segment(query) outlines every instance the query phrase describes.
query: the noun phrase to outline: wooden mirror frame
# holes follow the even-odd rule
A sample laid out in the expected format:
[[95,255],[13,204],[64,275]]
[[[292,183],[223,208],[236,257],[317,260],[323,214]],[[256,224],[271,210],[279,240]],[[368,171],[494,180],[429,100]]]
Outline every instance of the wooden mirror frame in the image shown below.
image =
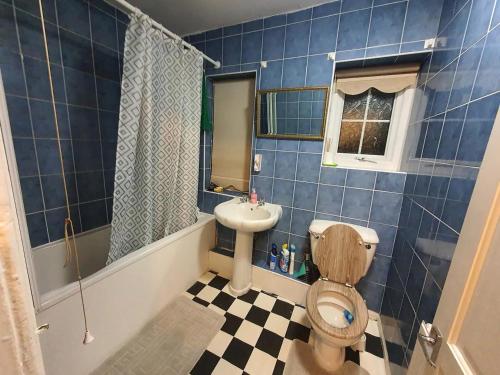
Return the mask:
[[[330,91],[328,86],[305,86],[307,87],[288,88],[284,88],[261,90],[257,90],[255,102],[255,115],[256,137],[260,138],[281,139],[310,140],[323,140],[325,133],[327,116],[329,104],[329,97]],[[297,91],[299,92],[304,91],[311,91],[313,90],[322,90],[326,92],[323,111],[323,118],[320,135],[299,135],[277,134],[267,134],[261,133],[260,127],[261,123],[261,118],[260,114],[261,106],[261,94]]]

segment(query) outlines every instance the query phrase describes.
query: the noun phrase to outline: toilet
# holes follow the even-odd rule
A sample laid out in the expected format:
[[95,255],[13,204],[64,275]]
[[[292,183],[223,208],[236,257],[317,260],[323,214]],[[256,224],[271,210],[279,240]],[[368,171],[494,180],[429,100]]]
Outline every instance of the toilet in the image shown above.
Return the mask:
[[309,228],[311,243],[312,260],[319,270],[321,276],[309,289],[307,294],[306,305],[307,314],[313,328],[309,342],[313,347],[313,352],[317,361],[325,370],[333,372],[343,365],[345,358],[345,348],[351,346],[357,350],[364,350],[364,332],[368,323],[368,310],[365,302],[354,286],[366,275],[372,261],[379,240],[377,234],[373,229],[334,221],[320,220],[313,220]]

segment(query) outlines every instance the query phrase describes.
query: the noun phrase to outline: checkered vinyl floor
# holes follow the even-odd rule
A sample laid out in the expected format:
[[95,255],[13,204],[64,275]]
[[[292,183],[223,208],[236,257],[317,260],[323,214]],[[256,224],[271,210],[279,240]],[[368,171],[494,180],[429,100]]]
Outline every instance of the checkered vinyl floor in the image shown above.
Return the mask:
[[[226,317],[225,324],[213,339],[200,359],[191,371],[191,375],[224,374],[248,374],[269,375],[282,374],[293,338],[308,342],[311,327],[304,307],[259,289],[253,288],[246,294],[237,298],[233,297],[228,290],[228,280],[208,271],[185,292],[186,296]],[[366,332],[367,342],[366,351],[361,353],[346,348],[346,360],[350,360],[360,365],[373,375],[385,375],[385,368],[382,345],[376,321],[370,320]]]

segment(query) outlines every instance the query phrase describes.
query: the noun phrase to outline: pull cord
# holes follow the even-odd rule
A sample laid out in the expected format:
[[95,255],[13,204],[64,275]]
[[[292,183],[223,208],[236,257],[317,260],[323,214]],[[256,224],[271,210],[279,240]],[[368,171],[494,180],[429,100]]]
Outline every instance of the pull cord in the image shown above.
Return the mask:
[[[66,181],[63,156],[60,138],[59,126],[55,101],[54,87],[52,79],[51,66],[45,24],[42,0],[38,0],[39,4],[41,23],[48,74],[52,108],[53,112],[57,143],[63,181],[63,185],[65,197],[67,214],[64,225],[65,230],[66,256],[64,267],[70,263],[73,256],[75,257],[75,264],[81,300],[85,330],[83,342],[85,345],[91,342],[95,339],[90,333],[88,329],[87,318],[81,280],[81,275],[78,257],[77,245],[75,240],[73,223],[71,219],[71,215]],[[69,233],[68,228],[69,228],[71,233]]]

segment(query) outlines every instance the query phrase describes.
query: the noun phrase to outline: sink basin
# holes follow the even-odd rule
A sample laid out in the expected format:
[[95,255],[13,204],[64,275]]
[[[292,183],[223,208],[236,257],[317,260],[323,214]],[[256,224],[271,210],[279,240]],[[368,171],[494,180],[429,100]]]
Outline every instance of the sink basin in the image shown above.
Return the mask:
[[247,202],[242,203],[238,197],[229,201],[220,204],[215,207],[214,212],[217,221],[226,227],[236,230],[236,240],[234,253],[233,270],[233,274],[229,286],[229,290],[233,295],[238,296],[245,294],[250,290],[251,286],[252,254],[253,242],[253,233],[267,230],[275,226],[282,214],[282,208],[278,205],[265,203],[261,206]]
[[222,203],[215,207],[214,213],[218,222],[227,227],[238,231],[251,232],[258,232],[267,230],[273,227],[277,222],[281,216],[282,212],[282,208],[278,205],[265,203],[264,205],[260,206],[248,202],[244,203],[240,202],[239,197],[226,202]]

